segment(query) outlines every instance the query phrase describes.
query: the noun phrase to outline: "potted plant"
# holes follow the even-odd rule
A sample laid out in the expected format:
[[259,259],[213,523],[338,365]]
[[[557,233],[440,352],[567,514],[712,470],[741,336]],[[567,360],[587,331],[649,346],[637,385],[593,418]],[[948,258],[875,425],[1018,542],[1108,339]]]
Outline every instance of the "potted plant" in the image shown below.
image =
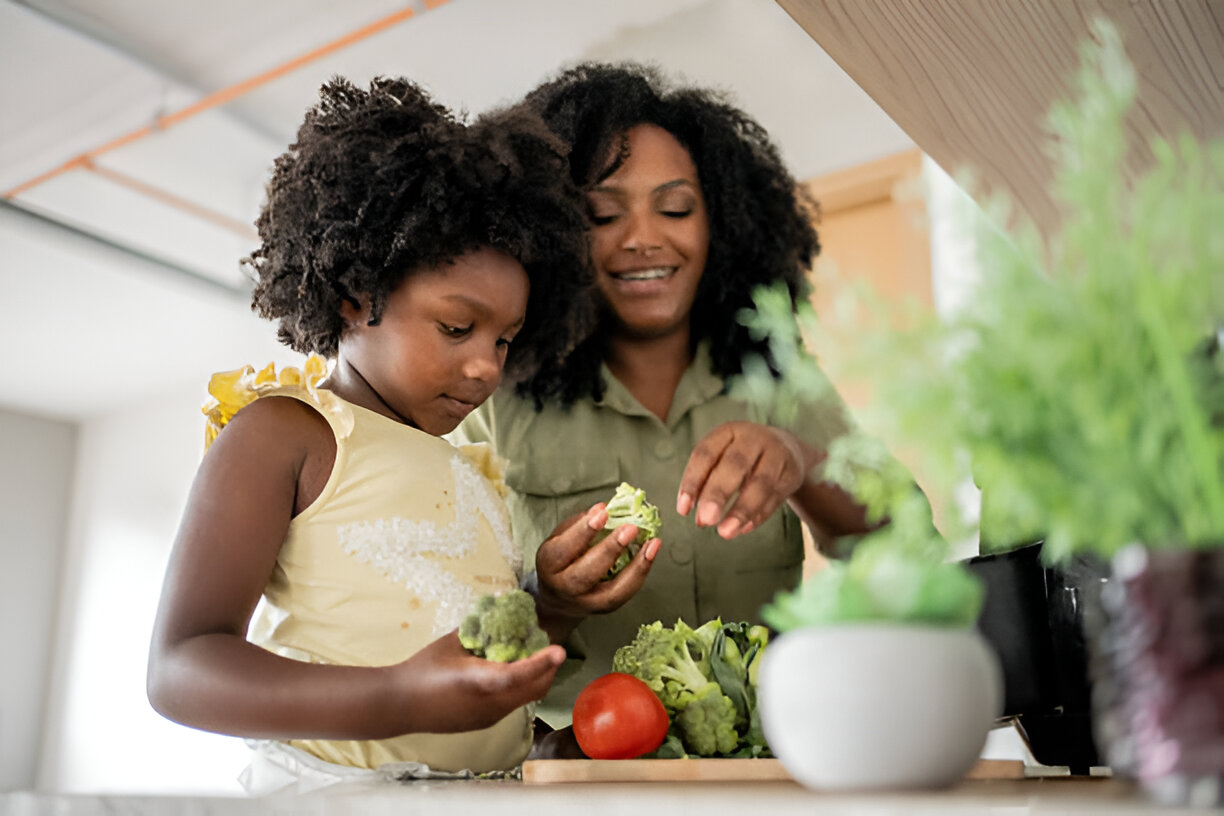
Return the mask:
[[[1127,148],[1123,123],[1135,95],[1135,74],[1112,27],[1100,22],[1084,52],[1076,99],[1054,106],[1049,121],[1058,169],[1054,184],[1065,214],[1060,235],[1044,240],[1022,225],[1006,232],[987,226],[978,233],[980,279],[972,297],[953,317],[873,338],[869,366],[878,374],[875,423],[921,441],[924,469],[951,484],[972,479],[983,489],[981,517],[949,520],[957,531],[980,527],[1005,544],[1041,540],[1047,564],[1096,559],[1108,577],[1097,598],[1085,597],[1098,741],[1114,772],[1133,775],[1159,800],[1200,804],[1224,802],[1224,351],[1224,142],[1202,145],[1189,138],[1152,144],[1154,163],[1140,178],[1128,178],[1122,167]],[[861,442],[851,439],[830,454],[827,470],[853,484],[854,464],[862,465]],[[989,207],[995,224],[1018,221],[996,203]]]

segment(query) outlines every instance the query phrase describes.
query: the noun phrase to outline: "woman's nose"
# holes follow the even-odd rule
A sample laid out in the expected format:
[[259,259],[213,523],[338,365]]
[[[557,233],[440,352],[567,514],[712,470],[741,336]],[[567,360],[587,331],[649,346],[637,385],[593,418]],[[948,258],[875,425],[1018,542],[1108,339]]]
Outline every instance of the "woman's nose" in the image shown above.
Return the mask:
[[660,249],[662,245],[662,237],[657,227],[655,219],[651,217],[652,213],[630,213],[625,220],[625,231],[622,237],[622,249],[645,254]]

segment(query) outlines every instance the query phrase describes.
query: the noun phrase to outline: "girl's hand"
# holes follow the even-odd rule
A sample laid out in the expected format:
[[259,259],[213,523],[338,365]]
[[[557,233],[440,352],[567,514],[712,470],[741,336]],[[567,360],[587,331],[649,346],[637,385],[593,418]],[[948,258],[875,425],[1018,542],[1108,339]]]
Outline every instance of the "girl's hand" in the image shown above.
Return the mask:
[[408,720],[413,732],[451,733],[486,728],[496,723],[516,709],[544,697],[566,655],[561,646],[551,645],[527,658],[510,663],[490,661],[467,652],[460,643],[455,631],[433,642],[404,662],[390,668],[397,698],[409,709]]
[[[805,484],[807,474],[824,456],[801,443],[791,432],[768,426],[744,421],[735,421],[718,426],[701,440],[693,451],[681,479],[676,508],[680,516],[686,516],[695,506],[697,527],[716,526],[719,535],[726,540],[750,532],[771,516],[783,502],[788,500]],[[735,501],[728,507],[728,502],[733,496]]]
[[624,548],[638,535],[635,525],[624,525],[614,530],[596,546],[590,546],[608,520],[605,503],[598,503],[588,510],[561,523],[539,549],[536,556],[536,570],[539,584],[537,600],[542,626],[555,641],[561,639],[586,615],[611,611],[621,606],[641,588],[662,543],[656,538],[645,543],[631,562],[610,580],[602,580]]

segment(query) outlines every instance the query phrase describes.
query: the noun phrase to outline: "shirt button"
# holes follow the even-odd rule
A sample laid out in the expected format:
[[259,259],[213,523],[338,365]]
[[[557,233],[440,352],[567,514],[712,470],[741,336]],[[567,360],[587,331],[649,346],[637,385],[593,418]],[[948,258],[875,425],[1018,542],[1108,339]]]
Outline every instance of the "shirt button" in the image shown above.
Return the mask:
[[663,537],[664,541],[663,548],[669,553],[670,557],[674,563],[684,565],[692,561],[694,552],[693,545],[690,540],[677,540],[667,544],[665,533]]
[[676,445],[669,439],[662,439],[655,445],[654,450],[655,455],[660,459],[667,459],[672,457],[676,452]]
[[558,477],[551,482],[551,487],[555,492],[560,493],[567,491],[571,487],[572,481],[569,477]]

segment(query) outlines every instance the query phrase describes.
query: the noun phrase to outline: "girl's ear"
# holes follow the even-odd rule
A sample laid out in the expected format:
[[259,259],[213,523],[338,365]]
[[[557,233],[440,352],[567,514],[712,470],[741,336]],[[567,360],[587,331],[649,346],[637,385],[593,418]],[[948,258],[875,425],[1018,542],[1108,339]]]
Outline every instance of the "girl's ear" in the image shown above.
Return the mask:
[[347,298],[342,301],[340,308],[340,315],[347,325],[348,329],[366,325],[369,318],[368,297],[362,297],[367,303],[361,304]]

